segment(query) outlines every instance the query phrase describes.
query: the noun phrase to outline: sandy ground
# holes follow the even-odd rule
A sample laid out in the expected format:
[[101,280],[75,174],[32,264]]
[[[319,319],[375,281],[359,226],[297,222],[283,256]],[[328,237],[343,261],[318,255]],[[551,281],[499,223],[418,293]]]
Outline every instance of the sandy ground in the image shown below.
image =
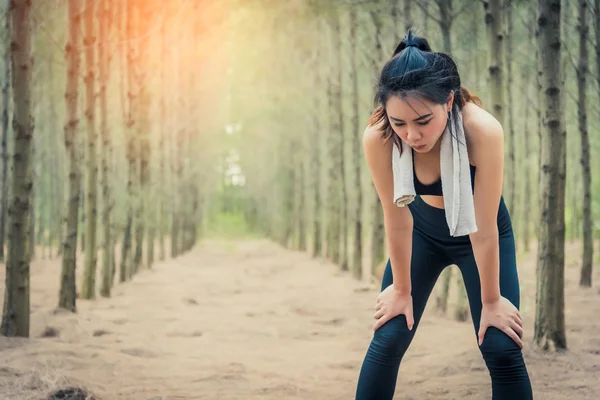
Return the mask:
[[[0,338],[0,399],[40,399],[49,388],[69,383],[82,384],[102,399],[150,400],[183,399],[237,400],[268,399],[353,399],[360,366],[371,337],[372,316],[378,286],[357,281],[325,261],[312,259],[305,253],[287,251],[270,242],[257,240],[241,242],[205,241],[183,257],[155,265],[154,269],[142,271],[130,282],[115,287],[113,298],[78,302],[78,314],[56,313],[60,265],[58,260],[36,260],[32,265],[32,292],[31,339]],[[535,253],[523,258],[519,265],[522,287],[522,310],[525,326],[525,356],[537,400],[600,399],[600,265],[595,265],[595,286],[590,290],[579,289],[578,247],[570,244],[566,278],[566,316],[569,351],[561,354],[544,354],[535,350],[531,343],[535,311]],[[435,314],[431,300],[416,336],[401,366],[395,399],[491,399],[489,375],[478,350],[471,321],[463,323]],[[42,337],[42,332],[50,327],[59,330],[58,337]],[[4,270],[2,265],[0,291],[3,296]]]

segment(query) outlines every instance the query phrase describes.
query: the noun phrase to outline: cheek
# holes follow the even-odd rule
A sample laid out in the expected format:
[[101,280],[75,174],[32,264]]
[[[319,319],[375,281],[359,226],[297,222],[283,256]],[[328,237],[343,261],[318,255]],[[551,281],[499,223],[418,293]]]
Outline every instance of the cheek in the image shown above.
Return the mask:
[[396,127],[396,126],[392,124],[389,126],[391,126],[394,133],[395,134],[401,138],[404,139],[406,136],[406,129],[401,127]]
[[446,126],[445,121],[441,121],[443,123],[437,122],[433,124],[429,124],[423,128],[426,128],[422,130],[422,133],[428,137],[434,137],[441,136]]

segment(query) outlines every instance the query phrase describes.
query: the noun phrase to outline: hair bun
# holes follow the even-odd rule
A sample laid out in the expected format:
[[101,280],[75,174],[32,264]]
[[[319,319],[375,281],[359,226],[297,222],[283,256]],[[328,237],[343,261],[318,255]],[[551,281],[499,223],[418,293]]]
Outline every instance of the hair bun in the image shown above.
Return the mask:
[[407,35],[403,38],[394,51],[393,56],[397,54],[410,47],[415,47],[421,51],[426,52],[431,52],[431,48],[428,42],[425,38],[415,35],[413,28],[409,28]]

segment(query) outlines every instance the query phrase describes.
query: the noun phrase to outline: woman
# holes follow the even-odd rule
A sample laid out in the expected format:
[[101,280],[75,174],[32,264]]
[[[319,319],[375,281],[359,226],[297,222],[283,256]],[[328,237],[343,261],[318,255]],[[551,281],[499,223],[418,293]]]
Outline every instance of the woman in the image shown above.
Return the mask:
[[[494,400],[533,399],[530,381],[522,355],[522,320],[519,311],[519,289],[514,240],[510,217],[502,196],[504,153],[502,126],[493,116],[479,107],[480,101],[461,85],[457,67],[448,55],[432,52],[426,39],[415,36],[411,29],[383,68],[379,81],[376,99],[378,105],[363,136],[364,152],[377,193],[382,203],[389,255],[374,313],[374,335],[361,368],[356,395],[357,400],[393,399],[400,362],[411,342],[431,292],[442,270],[452,264],[458,265],[463,277],[479,347],[490,374]],[[470,167],[476,232],[458,237],[450,236],[445,214],[440,175],[440,146],[442,134],[453,134],[445,129],[451,118],[457,118],[459,112],[462,116]],[[393,201],[392,148],[400,139],[413,154],[416,199],[406,207],[398,207]]]

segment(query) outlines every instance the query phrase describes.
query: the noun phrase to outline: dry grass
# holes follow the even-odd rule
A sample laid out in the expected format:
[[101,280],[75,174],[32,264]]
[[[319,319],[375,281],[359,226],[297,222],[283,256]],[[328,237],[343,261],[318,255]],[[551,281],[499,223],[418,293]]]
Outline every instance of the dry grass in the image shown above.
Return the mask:
[[81,384],[60,374],[50,366],[46,364],[23,373],[9,368],[1,368],[0,374],[6,376],[8,379],[0,381],[0,399],[5,400],[13,399],[26,400],[100,400]]

